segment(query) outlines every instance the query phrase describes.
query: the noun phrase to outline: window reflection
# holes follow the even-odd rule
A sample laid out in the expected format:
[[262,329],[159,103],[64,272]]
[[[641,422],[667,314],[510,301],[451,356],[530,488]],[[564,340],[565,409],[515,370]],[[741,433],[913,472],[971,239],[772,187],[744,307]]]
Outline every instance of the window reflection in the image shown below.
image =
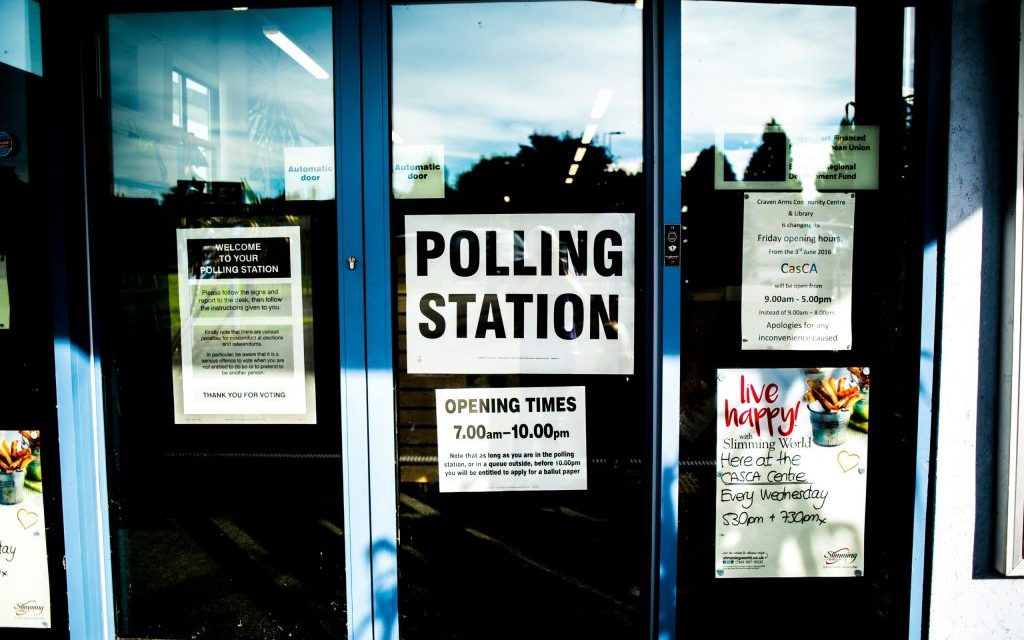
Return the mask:
[[[140,198],[161,198],[181,180],[241,183],[248,202],[266,199],[329,199],[334,197],[331,14],[328,8],[305,9],[116,15],[110,18],[112,138],[115,195]],[[316,189],[291,188],[289,177],[300,179],[312,166],[319,167]]]
[[[743,188],[743,183],[753,181],[754,188],[799,189],[815,180],[813,174],[829,165],[827,137],[836,134],[841,121],[852,114],[849,105],[854,99],[855,61],[855,9],[851,7],[776,5],[711,1],[682,3],[682,164],[684,172],[701,172],[697,162],[703,152],[716,163],[717,188]],[[789,180],[786,156],[799,178]]]
[[[569,152],[544,168],[545,177],[579,187],[580,178],[571,172],[578,149],[598,147],[609,154],[599,171],[618,171],[632,175],[640,172],[642,159],[642,50],[635,44],[642,14],[632,5],[606,5],[581,1],[531,4],[501,3],[396,6],[393,11],[393,141],[396,145],[444,145],[445,181],[450,188],[460,189],[460,178],[470,170],[482,171],[487,158],[513,163],[527,153],[535,157],[564,143]],[[517,201],[513,194],[499,193],[498,198],[508,195],[510,205]]]

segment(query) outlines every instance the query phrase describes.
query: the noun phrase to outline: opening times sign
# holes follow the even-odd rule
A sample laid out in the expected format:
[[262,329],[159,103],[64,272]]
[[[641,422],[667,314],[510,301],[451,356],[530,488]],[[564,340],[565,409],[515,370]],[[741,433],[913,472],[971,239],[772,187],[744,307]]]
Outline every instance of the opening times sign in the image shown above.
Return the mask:
[[715,571],[718,578],[749,577],[829,577],[862,576],[864,568],[864,525],[868,451],[867,422],[851,422],[851,416],[867,416],[866,399],[850,370],[754,369],[718,371],[718,391]]
[[798,193],[753,192],[745,194],[744,215],[741,318],[742,349],[747,350],[849,350],[852,346],[852,284],[853,268],[854,193],[828,193],[805,199]]
[[436,397],[439,489],[443,492],[532,491],[539,490],[587,490],[586,410],[585,386],[563,387],[488,388],[472,389],[437,389]]
[[203,415],[234,416],[233,421],[265,421],[264,414],[293,417],[290,421],[315,422],[315,410],[307,397],[303,290],[301,278],[300,239],[299,227],[281,227],[178,229],[178,294],[181,342],[180,384],[175,385],[177,423],[201,421]]
[[596,214],[406,215],[407,352],[409,373],[468,373],[633,374],[634,282],[634,215],[619,213]]

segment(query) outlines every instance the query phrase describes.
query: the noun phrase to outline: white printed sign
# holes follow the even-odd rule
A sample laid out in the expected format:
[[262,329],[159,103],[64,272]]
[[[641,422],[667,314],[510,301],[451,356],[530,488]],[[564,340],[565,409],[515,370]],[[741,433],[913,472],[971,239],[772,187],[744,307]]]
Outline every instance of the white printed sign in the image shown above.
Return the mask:
[[234,416],[228,421],[267,422],[266,414],[281,422],[315,422],[312,375],[307,375],[307,360],[304,315],[305,302],[302,288],[299,227],[204,228],[178,230],[178,294],[180,325],[180,380],[175,376],[176,422],[215,421],[207,416]]
[[334,159],[334,147],[284,147],[285,179],[285,200],[330,200],[335,198],[336,190]]
[[821,194],[806,200],[798,193],[753,192],[745,195],[743,241],[741,322],[742,346],[743,350],[850,350],[852,345],[852,303],[854,208],[855,194],[843,193]]
[[7,264],[5,255],[0,254],[0,330],[10,330],[10,317],[11,311],[7,272]]
[[[879,128],[875,126],[854,126],[791,128],[772,125],[758,129],[732,128],[716,132],[716,148],[722,151],[716,155],[715,189],[732,190],[876,190],[878,185]],[[725,170],[727,161],[733,175]]]
[[[51,626],[51,615],[42,481],[37,448],[33,449],[18,431],[0,431],[0,509],[0,627],[47,628]],[[22,467],[16,471],[11,471],[11,467]],[[33,433],[38,440],[38,432]]]
[[478,389],[437,389],[436,398],[439,486],[441,492],[528,491],[543,490],[587,490],[586,417],[585,386],[567,387],[482,388]]
[[445,197],[444,156],[444,146],[437,144],[430,145],[396,144],[393,147],[393,167],[392,182],[393,194],[396,199],[433,199]]
[[622,213],[596,214],[406,215],[407,355],[409,373],[480,373],[633,374],[634,290],[634,215]]
[[[867,401],[862,386],[848,370],[751,369],[718,371],[718,391],[715,572],[717,577],[829,577],[862,576],[864,568],[864,519],[866,496],[868,443]],[[826,379],[840,409],[830,409],[813,395],[811,387],[823,394]]]

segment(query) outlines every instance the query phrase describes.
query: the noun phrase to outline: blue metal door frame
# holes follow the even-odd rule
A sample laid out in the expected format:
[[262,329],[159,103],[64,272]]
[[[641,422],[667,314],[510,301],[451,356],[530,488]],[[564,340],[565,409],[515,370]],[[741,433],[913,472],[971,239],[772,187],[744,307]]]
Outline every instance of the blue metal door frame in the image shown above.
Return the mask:
[[[389,640],[398,637],[397,530],[392,342],[391,239],[389,220],[390,97],[389,4],[386,0],[335,3],[335,142],[338,183],[338,261],[344,503],[349,638]],[[646,349],[652,350],[644,412],[652,434],[649,452],[651,457],[650,636],[662,639],[676,637],[679,433],[681,267],[663,265],[661,232],[666,224],[680,225],[680,56],[680,1],[646,0],[645,13],[645,160],[648,185],[648,263],[641,266],[651,290]],[[86,201],[83,246],[69,253],[61,217],[54,215],[55,357],[71,638],[89,640],[115,638],[102,388],[102,359],[92,339],[91,308],[82,328],[72,321],[68,292],[79,284],[69,281],[68,255],[89,251],[88,210]],[[924,558],[916,552],[914,584],[918,612]],[[923,539],[925,504],[922,496],[915,522]],[[918,450],[927,453],[929,428],[922,423],[923,442]],[[349,269],[349,257],[355,258],[356,269]],[[85,281],[92,277],[87,262]]]

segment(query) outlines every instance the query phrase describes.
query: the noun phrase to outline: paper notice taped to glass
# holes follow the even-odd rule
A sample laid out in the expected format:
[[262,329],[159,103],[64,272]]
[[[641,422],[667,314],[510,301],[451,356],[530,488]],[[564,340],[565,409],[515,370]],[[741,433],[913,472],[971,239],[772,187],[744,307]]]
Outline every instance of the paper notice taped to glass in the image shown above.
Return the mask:
[[852,348],[852,305],[854,214],[855,193],[826,193],[807,198],[795,193],[752,192],[744,195],[744,216],[741,315],[742,349],[747,350],[848,350]]

